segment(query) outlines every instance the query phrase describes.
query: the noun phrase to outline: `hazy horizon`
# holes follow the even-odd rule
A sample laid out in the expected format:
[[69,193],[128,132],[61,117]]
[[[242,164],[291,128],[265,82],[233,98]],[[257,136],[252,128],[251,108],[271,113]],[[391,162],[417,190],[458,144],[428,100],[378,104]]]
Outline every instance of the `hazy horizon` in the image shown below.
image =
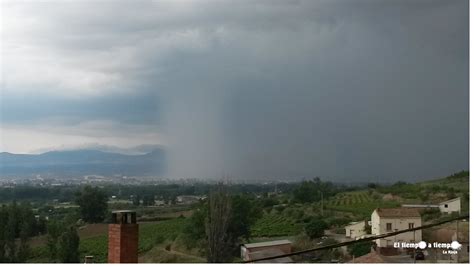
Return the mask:
[[390,181],[423,179],[446,176],[469,167],[469,2],[464,0],[398,0],[376,1],[367,0],[271,1],[116,1],[112,2],[84,1],[31,2],[2,1],[2,69],[0,99],[0,151],[31,154],[55,150],[94,148],[138,154],[150,145],[162,147],[166,153],[167,177],[221,177],[225,174],[248,179],[255,177],[336,177],[338,181],[371,178]]

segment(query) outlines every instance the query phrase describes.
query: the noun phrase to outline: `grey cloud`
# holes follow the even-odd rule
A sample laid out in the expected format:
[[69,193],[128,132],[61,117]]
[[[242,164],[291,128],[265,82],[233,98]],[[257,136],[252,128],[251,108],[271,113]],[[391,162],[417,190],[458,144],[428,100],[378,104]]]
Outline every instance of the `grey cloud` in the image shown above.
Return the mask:
[[[103,95],[76,100],[90,108],[102,101],[103,106],[92,112],[80,111],[80,103],[68,108],[39,112],[42,116],[57,116],[63,113],[86,120],[96,117],[118,120],[125,124],[144,123],[156,125],[153,129],[166,136],[170,177],[218,177],[225,173],[238,177],[308,177],[316,175],[337,179],[418,179],[445,175],[468,166],[468,1],[342,1],[246,1],[230,2],[202,1],[187,3],[142,1],[138,2],[58,4],[40,8],[39,23],[32,27],[32,42],[65,60],[64,66],[118,75],[125,90],[96,88]],[[10,105],[7,117],[14,117],[20,112]],[[38,7],[25,6],[25,13],[38,11]],[[120,110],[121,103],[131,103],[127,109]]]

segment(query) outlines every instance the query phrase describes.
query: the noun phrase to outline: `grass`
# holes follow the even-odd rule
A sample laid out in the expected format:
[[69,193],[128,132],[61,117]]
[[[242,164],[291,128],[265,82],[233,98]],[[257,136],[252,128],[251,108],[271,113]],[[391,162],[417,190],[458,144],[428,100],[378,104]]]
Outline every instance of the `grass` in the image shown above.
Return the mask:
[[144,224],[140,225],[139,234],[139,254],[149,250],[154,246],[167,240],[175,240],[178,235],[182,232],[186,222],[186,219],[182,218],[177,218],[164,221],[154,224]]

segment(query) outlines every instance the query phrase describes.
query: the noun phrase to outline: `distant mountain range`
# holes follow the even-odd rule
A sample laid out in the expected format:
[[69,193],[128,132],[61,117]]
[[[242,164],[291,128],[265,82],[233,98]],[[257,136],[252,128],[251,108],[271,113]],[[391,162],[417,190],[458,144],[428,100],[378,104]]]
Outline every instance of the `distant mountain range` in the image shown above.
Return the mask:
[[138,155],[128,155],[117,153],[105,152],[98,150],[90,150],[52,151],[40,154],[14,154],[6,152],[0,153],[0,177],[5,176],[27,176],[31,175],[66,176],[93,175],[92,174],[108,176],[115,175],[140,176],[159,176],[164,174],[165,170],[165,154],[163,149],[158,148],[149,153]]

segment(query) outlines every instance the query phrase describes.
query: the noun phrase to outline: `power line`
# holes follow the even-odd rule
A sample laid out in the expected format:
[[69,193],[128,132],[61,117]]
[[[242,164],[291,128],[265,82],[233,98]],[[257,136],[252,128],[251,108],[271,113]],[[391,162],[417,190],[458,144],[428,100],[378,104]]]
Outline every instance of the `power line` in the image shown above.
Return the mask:
[[249,263],[280,258],[298,255],[316,251],[323,250],[331,249],[339,247],[346,246],[362,242],[370,241],[378,239],[397,235],[403,233],[420,230],[430,228],[450,222],[455,221],[466,219],[469,219],[469,214],[461,216],[455,218],[446,220],[409,229],[379,235],[351,241],[339,243],[331,245],[303,250],[286,254],[268,257],[252,260],[247,261],[243,261],[243,263]]

